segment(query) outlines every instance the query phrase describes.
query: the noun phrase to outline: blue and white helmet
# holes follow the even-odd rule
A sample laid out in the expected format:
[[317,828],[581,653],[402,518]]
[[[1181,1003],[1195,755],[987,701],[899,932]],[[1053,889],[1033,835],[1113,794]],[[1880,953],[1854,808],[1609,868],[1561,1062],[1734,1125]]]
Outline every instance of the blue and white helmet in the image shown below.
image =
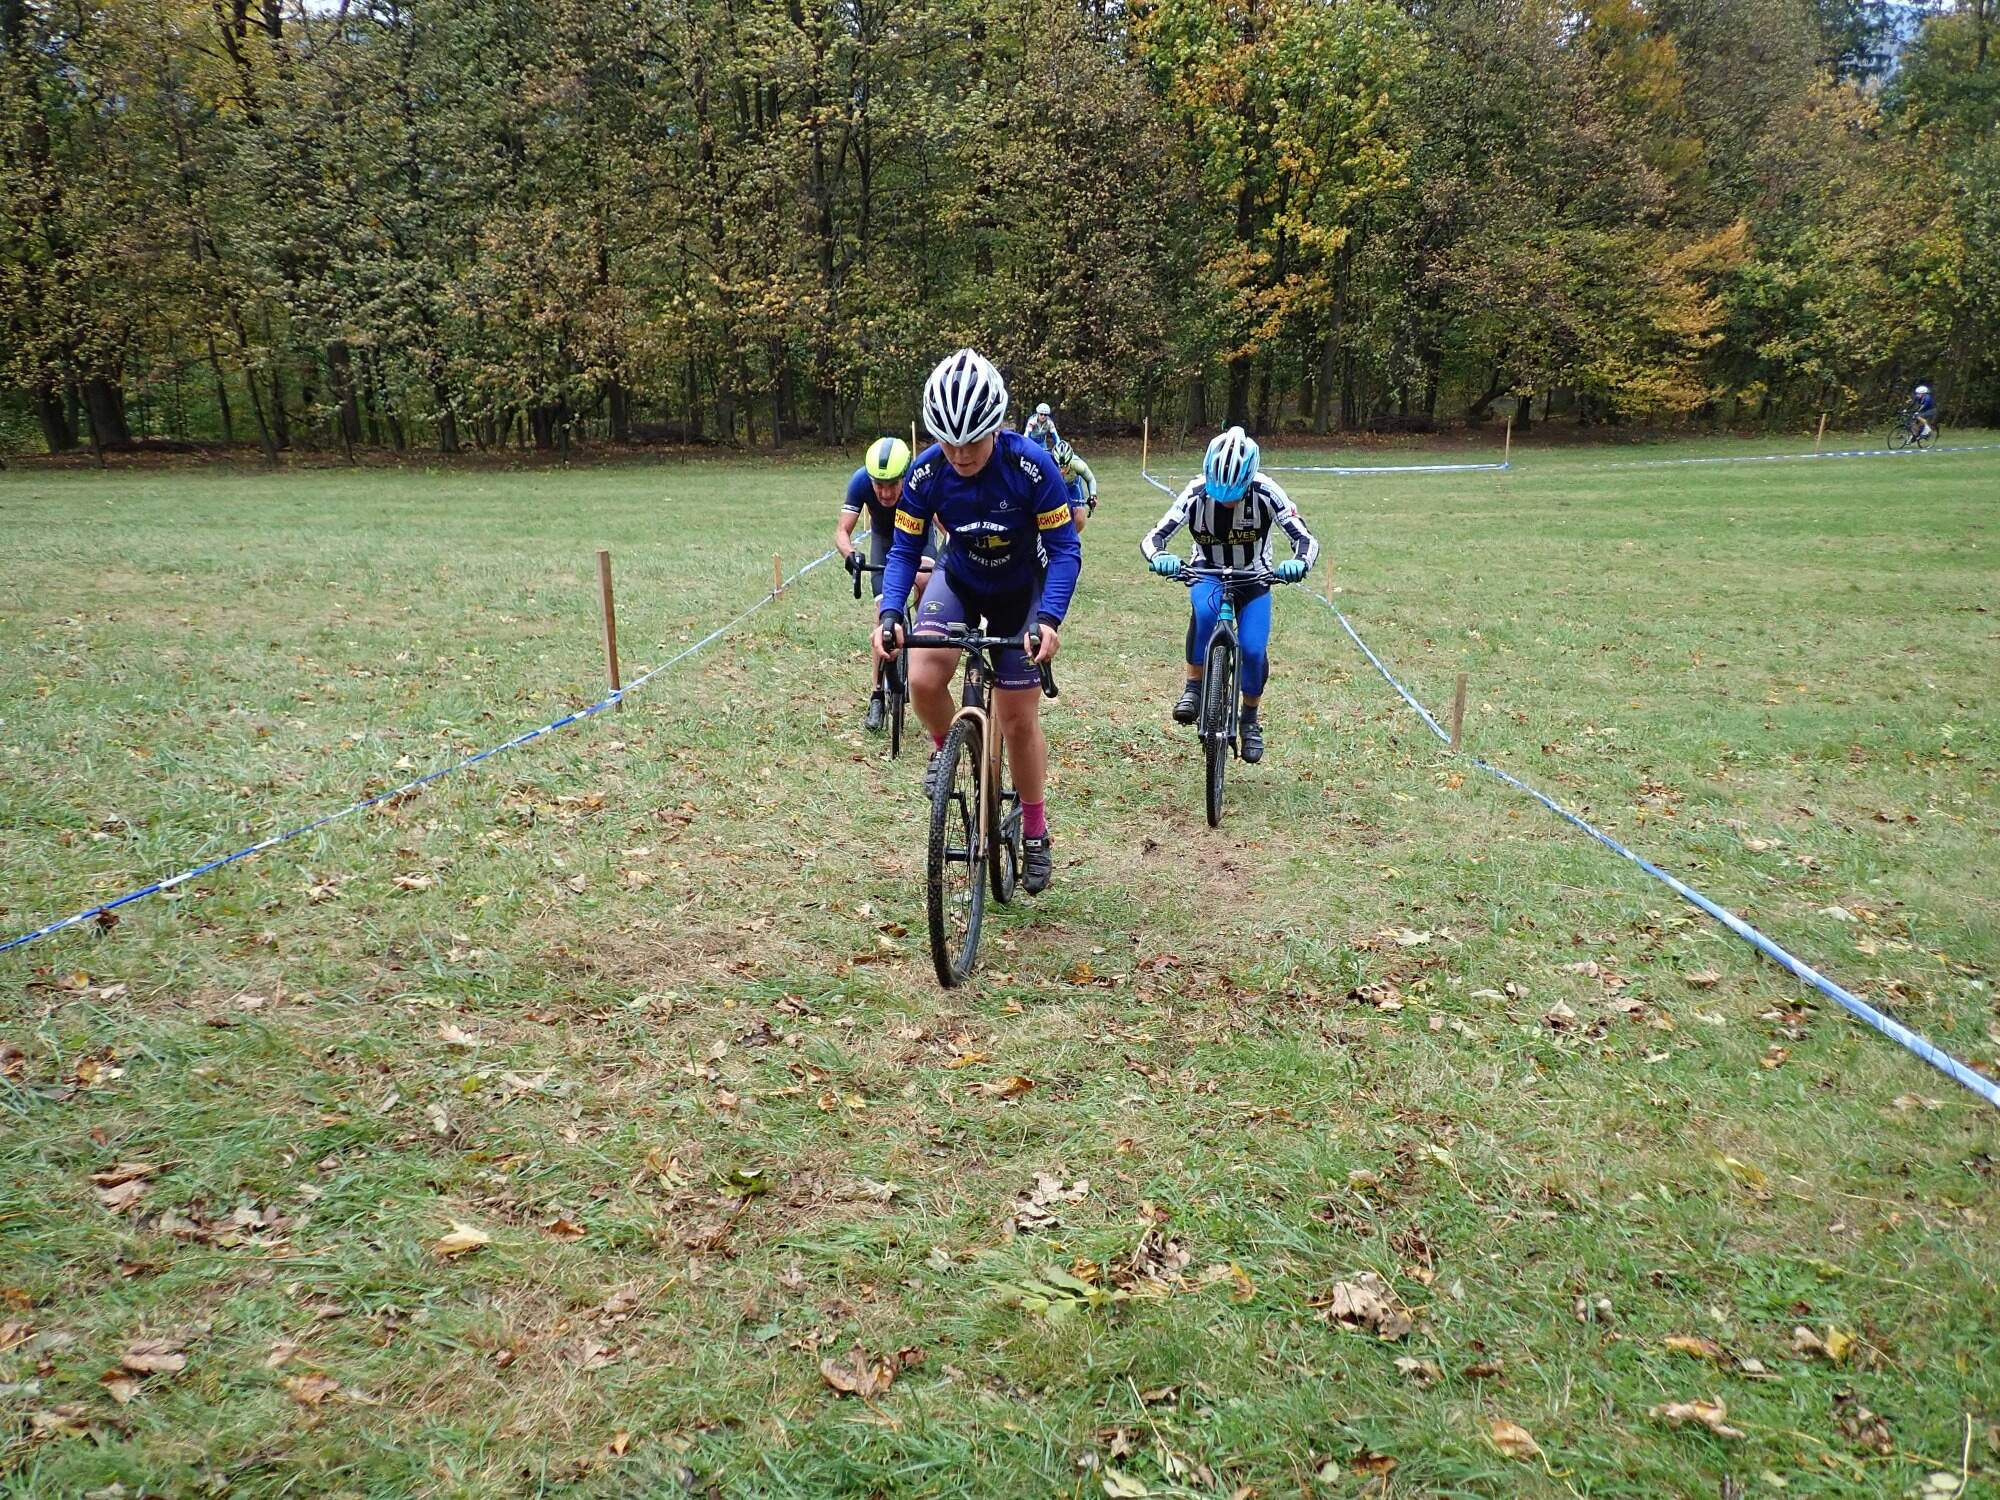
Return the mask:
[[939,441],[957,445],[970,444],[998,431],[1004,420],[1009,396],[999,372],[989,361],[970,348],[962,348],[938,364],[927,379],[923,394],[923,410],[926,427]]
[[1232,426],[1212,440],[1206,451],[1203,466],[1204,486],[1210,495],[1223,502],[1233,502],[1242,498],[1258,471],[1260,459],[1259,445],[1246,435],[1241,427]]

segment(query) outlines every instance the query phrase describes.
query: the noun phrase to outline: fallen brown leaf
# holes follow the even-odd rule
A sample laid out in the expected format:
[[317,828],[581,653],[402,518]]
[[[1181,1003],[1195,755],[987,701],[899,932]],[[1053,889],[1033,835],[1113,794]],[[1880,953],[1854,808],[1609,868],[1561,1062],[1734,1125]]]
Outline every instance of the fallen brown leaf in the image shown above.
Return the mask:
[[1666,1338],[1664,1342],[1668,1350],[1693,1358],[1708,1361],[1719,1365],[1725,1362],[1726,1356],[1721,1347],[1712,1340],[1698,1336],[1674,1335]]
[[145,1179],[133,1179],[111,1188],[98,1190],[100,1204],[109,1212],[115,1215],[126,1214],[138,1206],[149,1188]]
[[1702,1426],[1716,1435],[1725,1438],[1740,1438],[1745,1435],[1741,1430],[1726,1424],[1727,1408],[1721,1400],[1698,1399],[1688,1402],[1666,1403],[1652,1407],[1649,1414],[1675,1428],[1691,1423]]
[[1503,1455],[1515,1459],[1526,1459],[1541,1456],[1542,1451],[1529,1431],[1515,1423],[1501,1418],[1491,1418],[1488,1423],[1490,1440]]
[[839,1393],[869,1399],[887,1393],[901,1369],[920,1361],[921,1353],[913,1348],[902,1349],[891,1355],[878,1357],[870,1356],[862,1345],[856,1343],[844,1362],[829,1358],[821,1361],[820,1371],[827,1385]]
[[975,1084],[972,1091],[986,1096],[1007,1099],[1015,1098],[1032,1090],[1035,1086],[1032,1080],[1022,1075],[1011,1075],[1003,1079]]
[[1314,1305],[1322,1307],[1322,1316],[1329,1321],[1354,1330],[1370,1332],[1386,1342],[1401,1339],[1412,1330],[1412,1320],[1396,1301],[1393,1293],[1374,1271],[1362,1271],[1351,1281],[1337,1282],[1325,1300]]
[[283,1386],[292,1399],[299,1404],[311,1408],[318,1408],[326,1398],[339,1390],[339,1381],[321,1373],[313,1372],[285,1378]]
[[1433,1362],[1405,1356],[1397,1358],[1394,1363],[1396,1369],[1407,1378],[1413,1379],[1426,1386],[1435,1384],[1442,1379],[1442,1370]]
[[583,1238],[586,1232],[582,1227],[566,1216],[560,1216],[544,1226],[545,1230],[559,1239],[571,1241]]
[[453,1258],[481,1249],[491,1243],[491,1236],[476,1227],[453,1221],[452,1229],[433,1244],[433,1251],[442,1257]]
[[163,1339],[138,1340],[129,1345],[121,1357],[121,1363],[126,1370],[139,1374],[177,1373],[186,1367],[187,1355],[177,1341]]
[[129,1404],[138,1394],[140,1387],[138,1379],[128,1372],[117,1370],[112,1370],[104,1373],[100,1378],[100,1384],[118,1405]]
[[120,1162],[109,1168],[92,1173],[90,1177],[91,1182],[101,1188],[114,1188],[129,1182],[150,1178],[162,1170],[158,1165],[141,1162]]

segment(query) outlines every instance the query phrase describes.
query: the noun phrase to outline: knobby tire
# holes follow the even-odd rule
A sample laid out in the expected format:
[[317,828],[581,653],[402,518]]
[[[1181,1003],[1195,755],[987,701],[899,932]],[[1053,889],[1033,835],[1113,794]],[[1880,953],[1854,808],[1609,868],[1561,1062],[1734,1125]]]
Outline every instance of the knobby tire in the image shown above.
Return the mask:
[[[968,978],[975,964],[985,899],[985,831],[980,814],[981,779],[984,773],[983,748],[977,721],[961,718],[947,735],[933,789],[927,862],[927,910],[931,951],[938,980],[944,987],[954,987]],[[962,933],[956,929],[962,917]]]
[[1209,643],[1204,671],[1202,704],[1199,719],[1205,755],[1205,794],[1207,823],[1212,828],[1220,825],[1227,763],[1231,750],[1230,716],[1234,701],[1236,673],[1236,650],[1228,638],[1219,635]]

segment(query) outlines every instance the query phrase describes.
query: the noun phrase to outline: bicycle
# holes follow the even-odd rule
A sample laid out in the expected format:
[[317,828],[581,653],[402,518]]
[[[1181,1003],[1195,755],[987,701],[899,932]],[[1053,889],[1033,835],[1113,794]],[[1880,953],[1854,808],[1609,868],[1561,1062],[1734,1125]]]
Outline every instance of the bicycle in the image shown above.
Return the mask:
[[1906,406],[1896,417],[1888,433],[1888,446],[1893,452],[1912,447],[1921,450],[1930,446],[1937,436],[1938,424],[1934,417],[1920,420],[1915,408]]
[[[1003,904],[1012,902],[1023,861],[1022,816],[1018,793],[1007,784],[1005,747],[988,705],[989,687],[998,677],[993,651],[1022,647],[1021,636],[996,636],[972,631],[961,623],[952,625],[943,636],[905,635],[905,649],[952,649],[966,653],[960,707],[954,717],[931,782],[926,897],[931,955],[940,985],[953,988],[969,977],[975,965],[987,889]],[[1041,691],[1052,699],[1059,694],[1049,664],[1040,666]],[[1039,650],[1040,630],[1030,628],[1025,637],[1030,653]]]
[[1222,595],[1217,622],[1205,648],[1202,687],[1196,727],[1204,748],[1206,817],[1210,828],[1220,825],[1228,757],[1239,754],[1239,712],[1240,650],[1232,594],[1239,589],[1267,587],[1279,581],[1276,574],[1267,570],[1188,565],[1173,576],[1191,588],[1205,578],[1222,582]]
[[[883,665],[880,679],[891,758],[899,758],[908,701],[908,649],[906,645]],[[865,574],[881,575],[886,569],[863,562],[857,553],[850,555],[847,565],[853,581],[854,597],[858,600],[862,598],[862,581]]]

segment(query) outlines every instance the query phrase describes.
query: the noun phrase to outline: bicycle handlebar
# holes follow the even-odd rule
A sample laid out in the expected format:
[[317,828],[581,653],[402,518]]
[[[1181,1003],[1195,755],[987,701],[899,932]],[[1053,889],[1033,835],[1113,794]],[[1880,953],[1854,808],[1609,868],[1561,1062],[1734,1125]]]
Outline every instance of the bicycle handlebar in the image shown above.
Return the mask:
[[1222,566],[1187,564],[1171,578],[1191,588],[1197,581],[1208,580],[1222,581],[1225,585],[1266,586],[1284,582],[1275,572],[1261,569],[1244,569]]
[[[998,650],[1023,649],[1023,638],[1019,636],[999,636],[971,631],[962,624],[952,624],[943,636],[928,636],[913,634],[905,627],[903,645],[909,649]],[[1051,699],[1060,695],[1050,663],[1039,663],[1038,668],[1043,694]],[[1038,627],[1030,627],[1026,632],[1026,648],[1031,654],[1039,651],[1041,632]]]

